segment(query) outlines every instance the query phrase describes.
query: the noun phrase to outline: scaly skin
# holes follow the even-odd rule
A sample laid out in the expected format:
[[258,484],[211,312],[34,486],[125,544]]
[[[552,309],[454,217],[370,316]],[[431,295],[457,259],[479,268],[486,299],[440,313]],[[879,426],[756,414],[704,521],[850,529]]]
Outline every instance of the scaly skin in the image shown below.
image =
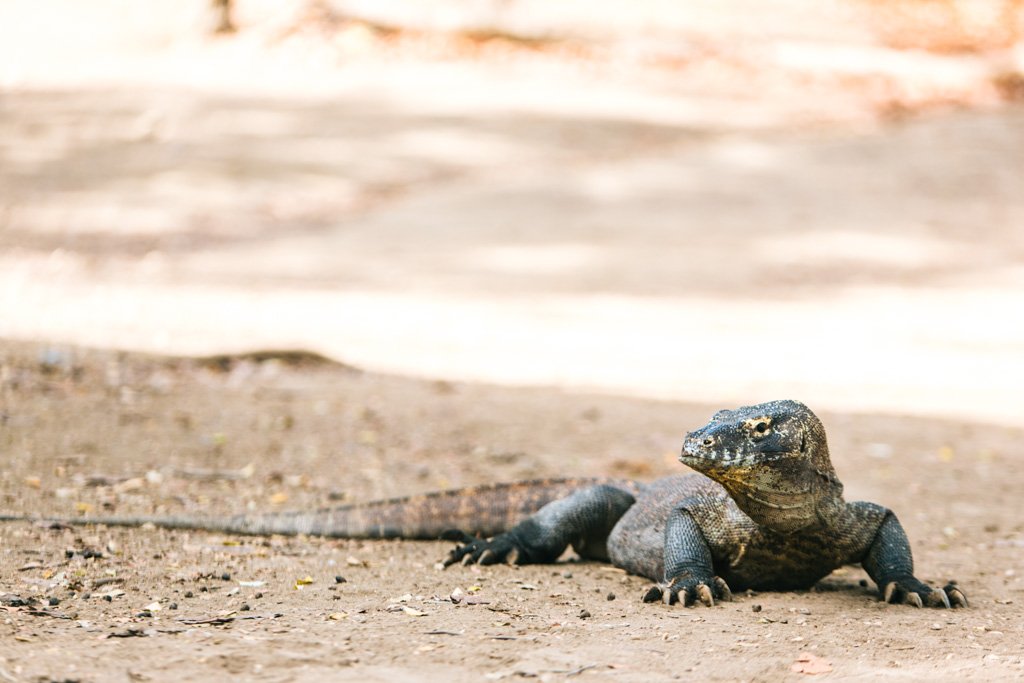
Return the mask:
[[895,515],[885,508],[868,502],[844,502],[841,485],[830,462],[825,432],[820,420],[803,404],[793,401],[777,401],[717,413],[707,425],[687,435],[680,460],[701,473],[668,477],[643,487],[637,494],[609,484],[582,490],[542,508],[537,514],[503,534],[487,540],[471,540],[452,551],[446,562],[548,562],[571,544],[586,557],[607,558],[616,566],[659,582],[646,593],[644,600],[712,605],[716,599],[730,599],[732,590],[783,590],[807,588],[842,565],[860,563],[879,587],[883,600],[921,607],[967,607],[967,597],[953,583],[936,590],[915,578],[909,542]]
[[[699,473],[666,477],[649,484],[607,479],[560,479],[492,485],[305,512],[240,515],[221,518],[187,517],[104,517],[49,520],[62,524],[152,525],[247,534],[304,534],[351,538],[445,538],[461,541],[443,563],[553,563],[570,544],[584,557],[611,561],[615,566],[656,581],[643,600],[708,605],[731,598],[731,590],[784,590],[808,588],[840,566],[860,563],[878,586],[885,602],[948,608],[968,606],[964,593],[952,583],[939,590],[915,579],[909,541],[893,512],[868,502],[844,502],[840,483],[830,461],[825,432],[820,420],[803,404],[793,401],[777,401],[717,413],[708,424],[686,436],[680,460]],[[0,521],[35,519],[24,515],[0,515]]]
[[454,528],[467,529],[476,535],[487,536],[504,532],[551,502],[565,497],[578,490],[613,481],[621,486],[630,487],[630,482],[596,478],[564,478],[493,484],[313,510],[244,514],[219,517],[180,515],[158,516],[88,516],[69,518],[42,518],[25,515],[0,514],[0,521],[21,521],[52,522],[60,525],[155,526],[163,528],[203,530],[246,535],[317,535],[326,537],[379,539],[392,538],[435,540]]

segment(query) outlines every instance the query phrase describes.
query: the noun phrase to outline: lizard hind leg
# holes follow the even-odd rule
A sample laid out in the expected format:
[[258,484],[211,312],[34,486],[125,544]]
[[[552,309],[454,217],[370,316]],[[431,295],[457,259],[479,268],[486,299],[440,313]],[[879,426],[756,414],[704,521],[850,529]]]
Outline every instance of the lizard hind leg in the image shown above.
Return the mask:
[[462,543],[451,551],[443,563],[446,567],[456,563],[467,564],[493,564],[501,562],[512,564],[533,564],[554,562],[570,544],[586,552],[587,556],[600,556],[611,529],[635,500],[630,492],[612,485],[598,485],[578,491],[566,497],[547,504],[536,513],[508,531],[489,539],[477,539],[460,532],[448,532],[445,537]]

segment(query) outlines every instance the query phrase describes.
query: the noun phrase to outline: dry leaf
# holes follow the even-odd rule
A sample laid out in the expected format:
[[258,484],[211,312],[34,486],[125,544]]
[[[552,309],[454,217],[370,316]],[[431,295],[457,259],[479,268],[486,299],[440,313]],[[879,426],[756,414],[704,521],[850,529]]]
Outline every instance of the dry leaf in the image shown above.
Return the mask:
[[427,613],[412,607],[406,606],[402,606],[402,612],[410,616],[418,617],[427,616]]
[[796,673],[811,675],[823,674],[833,671],[833,667],[829,661],[808,652],[802,652],[798,657],[795,663],[791,666],[791,670]]

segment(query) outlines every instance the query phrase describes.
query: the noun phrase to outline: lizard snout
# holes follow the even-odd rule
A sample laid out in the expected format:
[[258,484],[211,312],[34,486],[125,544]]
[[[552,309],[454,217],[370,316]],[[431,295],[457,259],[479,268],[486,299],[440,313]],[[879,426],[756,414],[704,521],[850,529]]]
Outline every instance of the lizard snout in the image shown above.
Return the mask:
[[689,457],[707,457],[706,449],[714,448],[717,440],[713,435],[702,435],[698,433],[689,433],[684,441],[681,458]]

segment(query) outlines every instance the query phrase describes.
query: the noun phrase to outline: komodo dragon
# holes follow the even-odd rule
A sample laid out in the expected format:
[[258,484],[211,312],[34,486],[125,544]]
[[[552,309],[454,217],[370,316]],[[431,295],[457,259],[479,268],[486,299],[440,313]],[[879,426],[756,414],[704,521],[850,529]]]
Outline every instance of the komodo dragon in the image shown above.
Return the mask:
[[[241,515],[215,519],[196,517],[85,517],[58,521],[65,523],[139,526],[148,523],[167,528],[187,528],[245,534],[305,534],[351,538],[443,538],[460,541],[443,563],[552,563],[571,545],[584,558],[610,560],[616,567],[658,582],[643,595],[646,602],[714,605],[715,600],[731,600],[731,590],[787,590],[808,588],[842,565],[860,563],[878,586],[885,602],[934,607],[967,607],[966,596],[953,582],[938,590],[915,578],[910,544],[894,512],[870,502],[844,502],[843,488],[831,464],[823,424],[804,404],[785,400],[717,412],[708,424],[686,436],[680,460],[700,473],[665,477],[648,484],[604,479],[569,479],[501,484],[304,512]],[[25,515],[3,515],[1,520],[34,519]]]

